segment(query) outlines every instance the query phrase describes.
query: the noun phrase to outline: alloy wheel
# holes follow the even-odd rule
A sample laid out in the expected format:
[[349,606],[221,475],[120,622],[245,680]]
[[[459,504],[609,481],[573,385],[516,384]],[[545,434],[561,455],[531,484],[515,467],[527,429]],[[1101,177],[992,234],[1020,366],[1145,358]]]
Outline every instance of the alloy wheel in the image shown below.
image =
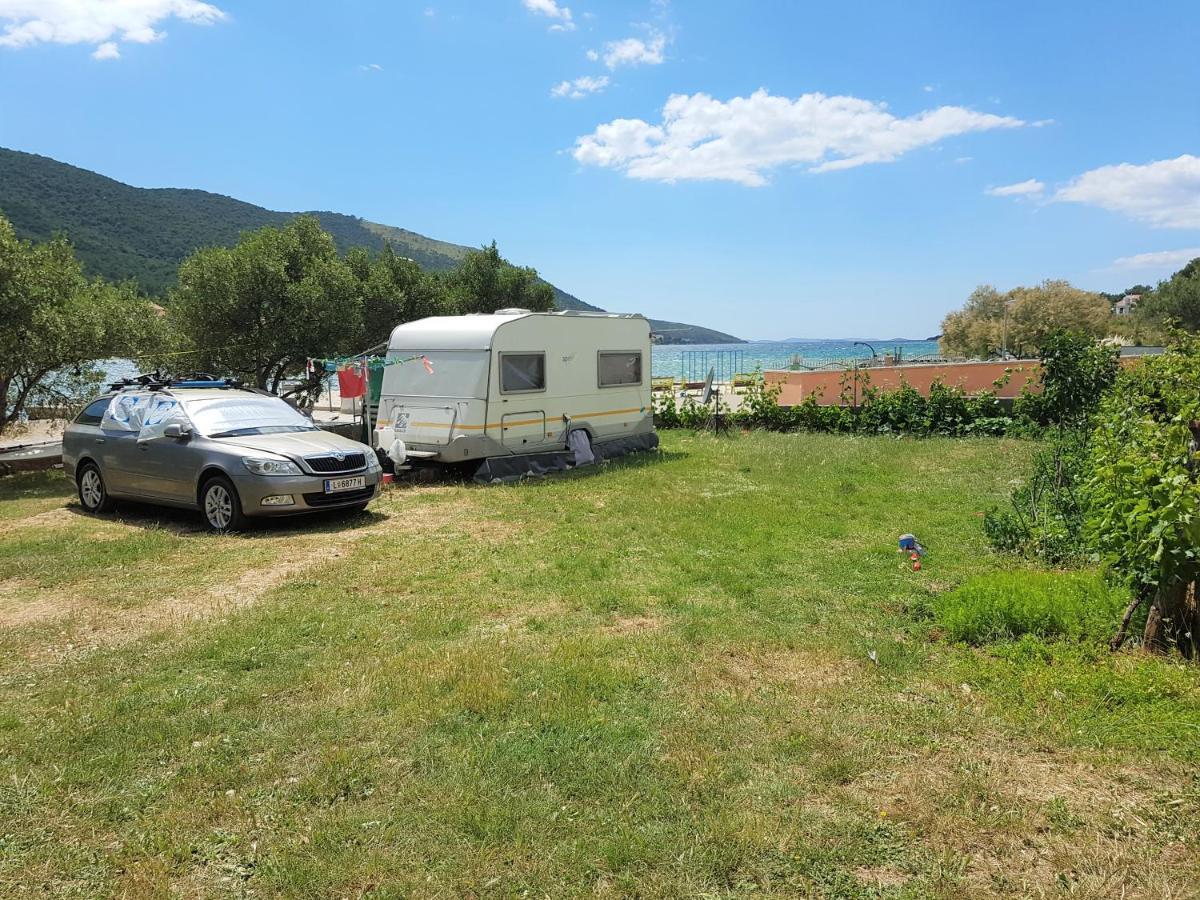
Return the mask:
[[228,527],[233,517],[233,502],[229,493],[222,484],[213,484],[205,493],[204,508],[205,516],[212,527],[217,530],[224,530]]
[[89,510],[93,510],[100,506],[104,497],[102,480],[97,470],[89,468],[82,475],[80,481],[80,493],[83,504]]

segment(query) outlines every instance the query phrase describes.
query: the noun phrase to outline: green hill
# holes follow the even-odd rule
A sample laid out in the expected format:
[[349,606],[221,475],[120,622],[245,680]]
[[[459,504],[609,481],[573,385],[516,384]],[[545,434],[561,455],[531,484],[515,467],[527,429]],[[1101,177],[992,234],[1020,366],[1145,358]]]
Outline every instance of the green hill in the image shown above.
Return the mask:
[[[235,244],[242,233],[268,225],[280,225],[302,213],[272,211],[225,196],[189,189],[150,189],[133,187],[104,176],[41,156],[0,148],[0,210],[23,238],[44,242],[57,232],[67,234],[88,271],[113,280],[135,279],[147,294],[160,295],[173,285],[179,263],[199,247]],[[412,231],[333,212],[315,210],[314,214],[343,251],[360,245],[378,251],[390,242],[396,252],[430,270],[451,269],[470,248],[433,239]],[[652,327],[668,343],[720,343],[740,340],[729,335],[691,325],[651,319]],[[558,306],[563,309],[599,309],[552,285]]]

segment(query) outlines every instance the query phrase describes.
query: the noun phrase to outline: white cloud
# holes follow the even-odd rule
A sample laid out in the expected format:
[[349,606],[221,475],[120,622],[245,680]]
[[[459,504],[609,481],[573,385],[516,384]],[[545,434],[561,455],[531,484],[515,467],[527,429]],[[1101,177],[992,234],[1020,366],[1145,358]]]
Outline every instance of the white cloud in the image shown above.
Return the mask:
[[944,106],[904,118],[893,116],[883,104],[852,97],[806,94],[794,99],[772,95],[762,88],[750,96],[721,101],[702,93],[670,96],[662,110],[662,125],[652,125],[640,119],[616,119],[577,139],[572,155],[581,164],[616,168],[632,178],[673,182],[680,180],[725,180],[749,186],[763,186],[768,171],[783,165],[807,164],[811,172],[823,172],[894,160],[905,153],[958,134],[1025,125],[1020,119],[981,113],[960,107]]
[[384,71],[382,65],[375,63],[368,64],[365,64],[358,67],[360,71],[371,73]]
[[997,197],[1017,196],[1022,197],[1039,196],[1045,191],[1045,184],[1035,179],[1029,179],[1025,181],[1004,186],[990,187],[985,190],[986,195]]
[[550,95],[555,98],[581,99],[588,95],[602,91],[609,85],[609,76],[583,76],[570,81],[563,81],[551,88]]
[[572,31],[576,28],[570,8],[565,6],[561,6],[554,0],[521,0],[524,6],[529,12],[557,20],[550,27],[550,31]]
[[1084,173],[1057,191],[1053,199],[1060,202],[1075,202],[1097,206],[1157,227],[1182,228],[1200,228],[1200,157],[1184,154],[1174,159],[1157,161],[1143,165],[1125,163],[1100,167]]
[[164,38],[165,33],[155,28],[161,21],[173,18],[192,24],[208,25],[224,19],[225,13],[214,5],[198,0],[0,0],[0,19],[4,24],[0,46],[18,48],[43,43],[76,44],[96,44],[93,59],[107,60],[120,58],[119,42],[148,43]]
[[[628,65],[660,65],[664,60],[664,52],[667,38],[661,33],[653,33],[648,40],[632,37],[606,43],[602,54],[605,65],[611,70]],[[587,57],[594,61],[602,56],[596,51],[590,50]]]
[[1185,265],[1193,259],[1200,257],[1200,247],[1195,247],[1175,250],[1148,252],[1119,258],[1113,262],[1112,267],[1122,269],[1136,269],[1140,270],[1155,269],[1175,270]]
[[927,93],[931,93],[935,90],[934,86],[930,84],[923,85],[923,91]]

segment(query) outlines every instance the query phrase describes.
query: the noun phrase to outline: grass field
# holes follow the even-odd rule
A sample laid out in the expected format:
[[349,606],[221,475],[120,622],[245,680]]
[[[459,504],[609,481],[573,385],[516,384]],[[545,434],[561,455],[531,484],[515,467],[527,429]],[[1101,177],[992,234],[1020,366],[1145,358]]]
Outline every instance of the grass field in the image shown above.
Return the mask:
[[[727,438],[669,432],[662,453],[517,487],[430,486],[395,489],[360,517],[284,523],[233,536],[204,535],[191,515],[130,506],[107,518],[84,517],[60,474],[0,478],[0,897],[456,897],[460,896],[1193,897],[1200,894],[1200,669],[1132,652],[1111,656],[1091,637],[1055,643],[1030,636],[975,648],[950,642],[937,622],[935,596],[1016,564],[986,549],[978,518],[1022,470],[1032,447],[1019,441],[870,439],[827,435],[743,435]],[[918,574],[895,551],[897,535],[912,530],[931,551]]]

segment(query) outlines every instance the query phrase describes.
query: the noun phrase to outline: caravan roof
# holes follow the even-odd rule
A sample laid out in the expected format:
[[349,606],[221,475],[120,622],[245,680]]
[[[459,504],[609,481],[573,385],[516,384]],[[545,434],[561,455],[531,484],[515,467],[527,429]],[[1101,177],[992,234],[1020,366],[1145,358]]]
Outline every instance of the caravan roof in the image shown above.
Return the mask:
[[389,350],[486,350],[491,348],[493,336],[500,326],[522,318],[537,317],[642,319],[642,315],[583,311],[533,312],[526,310],[502,310],[497,313],[431,317],[399,325],[393,331],[388,343]]

